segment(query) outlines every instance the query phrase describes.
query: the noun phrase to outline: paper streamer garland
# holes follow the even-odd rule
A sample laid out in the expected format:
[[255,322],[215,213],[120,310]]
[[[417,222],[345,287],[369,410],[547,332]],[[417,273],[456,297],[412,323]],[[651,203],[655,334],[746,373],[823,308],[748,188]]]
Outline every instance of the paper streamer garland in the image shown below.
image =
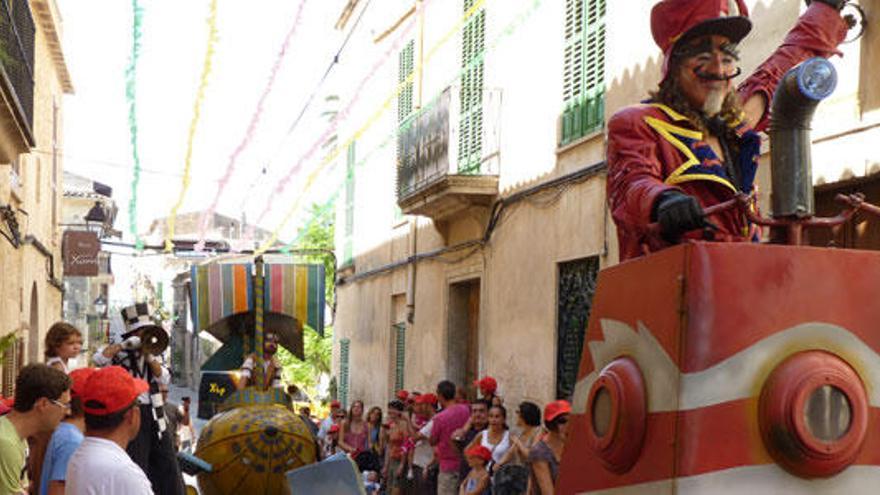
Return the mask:
[[138,252],[143,250],[143,242],[139,235],[137,224],[137,214],[138,192],[141,170],[140,159],[138,149],[138,137],[136,103],[136,82],[137,64],[140,53],[141,30],[143,10],[139,5],[137,0],[132,0],[133,19],[132,28],[132,48],[128,66],[125,71],[126,83],[126,99],[128,106],[128,120],[133,161],[134,165],[131,184],[131,197],[129,201],[129,229],[135,240],[135,247]]
[[[378,121],[408,84],[412,83],[416,75],[420,73],[423,65],[427,63],[438,51],[440,47],[444,44],[470,20],[486,2],[486,0],[476,0],[457,23],[450,29],[433,45],[424,58],[406,78],[398,84],[394,91],[388,96],[380,107],[357,131],[342,144],[337,146],[323,159],[321,164],[308,177],[303,188],[305,192],[317,178],[319,172],[335,159],[341,151],[345,149]],[[304,194],[300,194],[284,216],[281,223],[264,243],[255,251],[259,254],[265,252],[276,242],[281,231],[298,208]],[[298,165],[297,163],[279,183],[274,192],[275,194],[280,196]],[[273,203],[267,203],[266,207],[258,218],[255,224],[259,224],[271,208]]]
[[182,205],[191,181],[191,163],[193,143],[201,112],[201,106],[204,98],[209,76],[212,66],[212,60],[215,50],[214,46],[217,38],[216,22],[217,14],[217,0],[211,0],[208,21],[208,38],[205,56],[195,102],[193,115],[189,129],[186,151],[183,177],[181,190],[179,196],[168,217],[165,241],[165,252],[171,252],[173,248],[173,239],[175,232],[176,215]]
[[194,250],[199,251],[204,250],[206,232],[211,219],[216,209],[219,199],[226,187],[230,178],[235,170],[238,157],[249,145],[262,115],[265,101],[272,90],[280,67],[288,51],[290,43],[298,29],[306,1],[302,0],[294,18],[294,22],[285,37],[283,43],[271,69],[269,78],[258,101],[257,105],[242,140],[231,154],[224,174],[219,182],[217,191],[208,209],[202,213],[199,225],[198,240]]
[[[509,36],[525,22],[538,8],[543,0],[534,0],[529,7],[522,12],[500,32],[498,36],[493,40],[465,66],[449,80],[443,88],[450,86],[465,73],[484,61],[486,54],[493,49],[505,38]],[[404,132],[417,122],[418,117],[432,109],[439,101],[444,91],[439,91],[429,99],[427,104],[412,114],[399,126],[390,133],[376,146],[355,163],[355,168],[360,167],[371,159],[373,154],[383,149],[396,139],[400,132]],[[303,189],[288,212],[282,224],[274,231],[272,235],[255,253],[260,254],[268,250],[277,239],[278,234],[295,211],[307,191],[317,176],[327,164],[325,162],[311,173]],[[333,203],[337,197],[341,194],[344,184],[340,184],[321,209]],[[318,214],[306,223],[300,231],[302,232],[319,219]],[[299,240],[299,236],[282,249],[286,251],[291,250]]]

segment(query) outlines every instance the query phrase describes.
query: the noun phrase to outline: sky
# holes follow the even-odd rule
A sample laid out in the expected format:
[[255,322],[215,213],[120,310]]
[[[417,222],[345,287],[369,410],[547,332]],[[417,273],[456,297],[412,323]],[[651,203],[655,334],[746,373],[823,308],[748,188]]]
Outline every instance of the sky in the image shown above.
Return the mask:
[[[57,0],[63,19],[63,50],[76,92],[64,100],[64,169],[112,186],[119,211],[115,228],[129,232],[128,214],[134,163],[130,138],[125,74],[132,50],[132,1],[115,0]],[[138,0],[143,9],[141,52],[137,65],[137,110],[138,148],[143,169],[138,190],[137,218],[139,231],[144,232],[153,220],[168,216],[181,191],[187,141],[207,45],[210,0]],[[242,140],[285,37],[292,26],[301,2],[297,0],[217,0],[217,37],[211,70],[192,149],[192,182],[179,213],[203,210],[210,204],[233,151]],[[274,231],[298,190],[296,178],[281,198],[271,193],[276,183],[320,133],[319,115],[324,109],[318,97],[292,135],[287,132],[326,69],[343,39],[333,27],[346,0],[322,0],[307,2],[251,142],[236,162],[236,171],[220,200],[217,211],[238,218],[243,211],[253,220],[270,199],[276,205],[261,226]],[[282,232],[282,240],[293,237],[296,220]]]

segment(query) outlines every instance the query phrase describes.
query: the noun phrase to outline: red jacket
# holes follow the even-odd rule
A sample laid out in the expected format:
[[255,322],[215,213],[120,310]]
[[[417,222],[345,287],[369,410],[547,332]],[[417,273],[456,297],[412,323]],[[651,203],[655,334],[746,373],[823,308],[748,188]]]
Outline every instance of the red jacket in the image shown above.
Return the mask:
[[[607,192],[618,234],[621,261],[667,246],[664,241],[648,234],[646,227],[651,221],[651,213],[657,196],[665,190],[676,189],[696,197],[704,208],[732,198],[736,192],[717,158],[687,118],[662,105],[642,104],[621,109],[608,121],[608,175]],[[821,2],[813,2],[788,34],[782,44],[737,90],[743,102],[756,93],[766,98],[768,112],[773,93],[781,78],[790,68],[813,56],[831,56],[846,34],[845,23],[834,9]],[[743,178],[742,192],[751,192],[761,140],[755,131],[742,125],[736,130],[740,140],[740,158],[736,164]],[[746,241],[754,238],[756,232],[739,211],[726,211],[708,219],[721,229],[713,239],[725,241]],[[755,129],[762,130],[767,126],[768,116],[765,112]],[[690,233],[689,238],[702,238],[701,233]]]

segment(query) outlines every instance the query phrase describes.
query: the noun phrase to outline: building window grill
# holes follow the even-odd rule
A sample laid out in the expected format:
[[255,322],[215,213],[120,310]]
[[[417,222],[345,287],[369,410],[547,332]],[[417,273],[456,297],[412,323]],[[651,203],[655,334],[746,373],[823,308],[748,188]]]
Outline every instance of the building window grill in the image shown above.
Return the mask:
[[28,0],[5,0],[0,2],[0,50],[0,63],[14,91],[16,100],[13,104],[17,103],[29,130],[33,128],[34,76],[34,53],[36,28],[30,10]]
[[559,264],[558,283],[557,350],[556,397],[570,400],[575,386],[588,322],[599,269],[599,257],[590,257]]
[[339,381],[338,396],[343,408],[347,408],[349,401],[349,370],[350,348],[350,339],[346,338],[340,339],[340,353],[339,376]]
[[405,335],[406,323],[399,323],[392,326],[392,335],[394,362],[394,373],[393,377],[394,387],[394,391],[404,390],[405,384],[404,378],[405,366],[405,355],[406,345],[405,341],[406,333]]
[[[464,70],[461,77],[460,100],[461,109],[458,142],[458,173],[463,174],[479,174],[482,159],[483,123],[483,102],[485,31],[486,16],[485,9],[481,8],[469,18],[463,29],[462,36],[462,52],[461,63]],[[464,12],[466,13],[473,7],[475,0],[464,0]]]

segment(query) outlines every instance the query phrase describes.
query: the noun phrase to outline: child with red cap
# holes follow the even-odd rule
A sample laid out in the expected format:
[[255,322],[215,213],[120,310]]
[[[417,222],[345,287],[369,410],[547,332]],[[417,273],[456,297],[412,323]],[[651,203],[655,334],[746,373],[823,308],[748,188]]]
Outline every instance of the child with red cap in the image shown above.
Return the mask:
[[85,415],[85,438],[69,460],[65,493],[72,495],[109,495],[113,494],[146,495],[154,493],[151,483],[142,469],[130,457],[124,448],[139,434],[141,421],[141,410],[138,406],[138,396],[149,390],[149,385],[143,380],[134,378],[128,371],[119,366],[109,366],[92,373],[85,383],[81,398]]
[[469,448],[464,452],[466,461],[470,468],[468,475],[463,481],[460,487],[459,495],[487,495],[491,494],[490,481],[490,476],[486,468],[487,464],[491,461],[492,457],[491,451],[483,445],[476,445]]

